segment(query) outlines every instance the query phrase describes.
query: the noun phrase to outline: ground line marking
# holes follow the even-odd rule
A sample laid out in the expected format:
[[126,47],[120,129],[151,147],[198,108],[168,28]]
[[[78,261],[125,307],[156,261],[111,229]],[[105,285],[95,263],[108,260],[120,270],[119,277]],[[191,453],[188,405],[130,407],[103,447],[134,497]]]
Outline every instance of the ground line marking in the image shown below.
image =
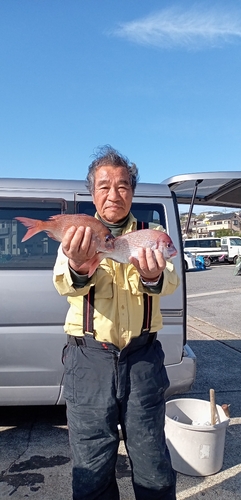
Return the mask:
[[206,292],[198,294],[193,294],[187,295],[187,298],[192,298],[204,296],[211,295],[221,294],[225,293],[230,292],[230,293],[241,292],[241,289],[239,288],[235,289],[231,289],[216,291],[210,292]]

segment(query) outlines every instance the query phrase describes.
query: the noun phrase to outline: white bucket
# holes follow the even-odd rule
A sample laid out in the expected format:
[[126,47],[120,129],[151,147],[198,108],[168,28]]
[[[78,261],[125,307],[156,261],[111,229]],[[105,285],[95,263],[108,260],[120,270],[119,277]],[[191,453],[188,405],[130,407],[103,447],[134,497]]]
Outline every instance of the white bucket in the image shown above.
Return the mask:
[[229,421],[220,405],[216,405],[217,411],[217,423],[214,425],[206,425],[206,423],[211,422],[211,415],[210,402],[196,399],[177,399],[166,402],[166,411],[165,428],[166,440],[174,470],[187,475],[196,476],[205,476],[213,474],[219,471],[223,464],[224,448],[226,431]]

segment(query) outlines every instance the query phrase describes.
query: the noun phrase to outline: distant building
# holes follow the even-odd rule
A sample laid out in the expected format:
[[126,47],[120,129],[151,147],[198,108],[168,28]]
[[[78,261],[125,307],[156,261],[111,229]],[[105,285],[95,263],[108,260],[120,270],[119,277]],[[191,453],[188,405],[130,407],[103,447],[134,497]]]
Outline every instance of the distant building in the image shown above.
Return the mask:
[[[229,230],[231,234],[235,232],[241,232],[241,212],[232,212],[228,213],[214,212],[206,212],[197,216],[192,215],[189,226],[188,237],[206,237],[215,236],[217,231],[222,229]],[[182,214],[180,218],[181,224],[182,234],[186,234],[186,228],[187,214]]]
[[240,232],[241,228],[241,218],[239,213],[235,212],[230,212],[232,213],[224,213],[217,215],[215,215],[209,219],[208,223],[209,231],[212,232],[222,229],[230,230],[230,232]]

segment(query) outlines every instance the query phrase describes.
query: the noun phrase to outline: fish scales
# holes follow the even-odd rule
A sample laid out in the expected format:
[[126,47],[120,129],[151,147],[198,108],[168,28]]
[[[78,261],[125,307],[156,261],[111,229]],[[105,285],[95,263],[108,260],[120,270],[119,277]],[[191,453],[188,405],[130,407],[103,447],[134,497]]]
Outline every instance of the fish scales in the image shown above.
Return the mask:
[[178,253],[169,235],[161,230],[146,229],[130,232],[118,237],[113,240],[113,248],[112,248],[104,253],[100,252],[95,255],[90,261],[89,276],[92,276],[99,264],[104,258],[109,258],[120,263],[129,263],[129,258],[132,257],[138,258],[138,248],[151,248],[153,251],[157,249],[162,252],[164,259],[169,259],[173,257]]
[[60,242],[61,242],[66,232],[70,227],[74,226],[77,228],[81,226],[86,227],[91,227],[94,234],[93,237],[96,241],[98,250],[105,251],[111,245],[111,241],[113,238],[110,231],[101,221],[94,217],[86,214],[60,214],[49,217],[49,219],[45,221],[37,219],[33,219],[24,217],[17,217],[15,218],[29,229],[23,238],[22,242],[26,241],[36,234],[43,231],[47,233],[49,237]]

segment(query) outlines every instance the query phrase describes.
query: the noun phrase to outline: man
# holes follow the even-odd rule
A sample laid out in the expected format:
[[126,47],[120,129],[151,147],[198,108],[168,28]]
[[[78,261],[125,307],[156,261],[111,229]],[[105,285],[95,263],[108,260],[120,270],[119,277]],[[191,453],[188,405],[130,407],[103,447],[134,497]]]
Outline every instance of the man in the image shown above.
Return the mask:
[[[63,239],[54,271],[54,284],[60,294],[67,295],[70,306],[66,319],[65,328],[69,341],[63,352],[63,361],[65,366],[64,395],[66,401],[70,444],[73,458],[73,500],[119,500],[119,495],[115,472],[119,440],[118,425],[120,423],[132,471],[132,479],[136,500],[175,500],[175,476],[165,441],[164,428],[165,406],[164,393],[169,384],[164,364],[164,355],[160,342],[156,340],[156,332],[163,326],[160,310],[160,295],[172,294],[180,283],[172,263],[166,263],[161,251],[139,248],[138,259],[130,257],[130,264],[121,264],[107,258],[102,261],[92,277],[88,279],[89,261],[97,251],[91,228],[71,227]],[[114,237],[137,229],[137,222],[130,211],[138,174],[137,168],[110,146],[101,149],[89,168],[87,183],[97,211],[96,215],[111,231]]]

